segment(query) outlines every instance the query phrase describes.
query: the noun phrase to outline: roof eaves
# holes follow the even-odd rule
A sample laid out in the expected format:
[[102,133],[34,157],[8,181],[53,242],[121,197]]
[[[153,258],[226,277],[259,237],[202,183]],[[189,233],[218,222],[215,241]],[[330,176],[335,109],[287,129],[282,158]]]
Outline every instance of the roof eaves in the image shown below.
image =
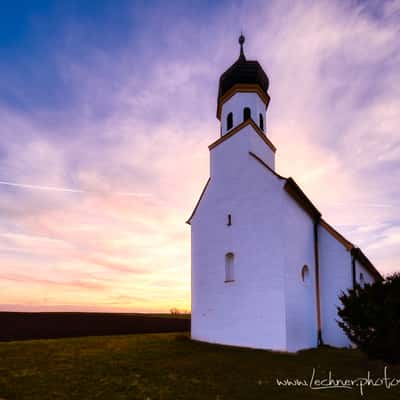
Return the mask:
[[284,188],[286,191],[314,220],[319,220],[322,214],[320,212],[309,199],[293,179],[290,176],[286,181]]
[[375,278],[379,280],[383,280],[382,276],[372,263],[366,256],[362,251],[362,250],[349,241],[342,235],[324,220],[321,218],[321,225],[336,239],[345,246],[345,248],[351,252],[352,256],[362,264]]
[[359,247],[354,247],[351,252],[355,259],[361,263],[367,270],[369,272],[377,279],[382,281],[384,279],[383,277],[375,267],[372,263],[362,251]]
[[254,158],[262,165],[277,177],[282,180],[285,180],[288,179],[282,176],[277,173],[270,167],[260,158],[255,154],[253,152],[249,151],[249,154]]
[[195,214],[195,213],[208,186],[211,178],[208,178],[208,179],[204,187],[196,204],[195,207],[190,216],[186,222],[186,223],[190,225],[191,224],[191,220]]
[[322,218],[320,222],[322,227],[324,227],[328,233],[329,233],[344,246],[347,250],[351,250],[355,247],[354,244],[349,241]]

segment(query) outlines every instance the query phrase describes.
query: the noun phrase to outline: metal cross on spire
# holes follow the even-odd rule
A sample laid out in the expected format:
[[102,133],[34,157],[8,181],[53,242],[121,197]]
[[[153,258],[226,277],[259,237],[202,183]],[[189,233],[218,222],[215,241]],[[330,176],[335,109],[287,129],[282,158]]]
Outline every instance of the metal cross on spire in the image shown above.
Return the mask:
[[242,32],[241,34],[238,41],[240,45],[240,54],[239,59],[241,59],[245,60],[244,52],[243,49],[243,45],[245,41],[245,38]]

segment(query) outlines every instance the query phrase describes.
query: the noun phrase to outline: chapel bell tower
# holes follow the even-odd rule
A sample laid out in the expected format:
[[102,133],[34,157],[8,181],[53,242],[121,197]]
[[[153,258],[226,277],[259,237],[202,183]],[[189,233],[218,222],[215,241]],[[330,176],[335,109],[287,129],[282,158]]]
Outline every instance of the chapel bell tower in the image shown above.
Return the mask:
[[240,53],[239,57],[235,63],[221,75],[219,82],[217,117],[221,123],[221,137],[248,119],[252,119],[262,132],[265,134],[267,126],[266,123],[266,112],[270,99],[268,92],[269,84],[269,79],[264,71],[258,61],[247,60],[244,54],[243,46],[246,38],[241,34],[239,38],[240,49]]
[[[233,160],[243,153],[247,154],[251,153],[256,156],[270,168],[275,170],[275,155],[276,149],[266,134],[268,126],[266,122],[266,112],[270,99],[268,92],[269,80],[265,72],[258,61],[246,59],[243,48],[245,39],[242,33],[239,38],[240,52],[238,59],[220,76],[217,106],[217,117],[220,121],[220,138],[209,146],[211,153],[211,176],[223,175],[227,169],[233,169]],[[225,150],[213,151],[219,144],[226,141],[240,132],[243,141],[238,149],[238,154],[232,149],[225,148]],[[225,151],[228,162],[224,162],[225,158],[221,153]],[[236,161],[235,165],[240,165]]]

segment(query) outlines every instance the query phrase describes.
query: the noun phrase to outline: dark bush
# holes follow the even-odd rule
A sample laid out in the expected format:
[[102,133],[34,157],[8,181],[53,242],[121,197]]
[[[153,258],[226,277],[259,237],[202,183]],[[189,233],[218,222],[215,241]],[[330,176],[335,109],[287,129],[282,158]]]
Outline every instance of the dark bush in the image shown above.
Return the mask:
[[341,319],[338,323],[351,341],[371,358],[380,359],[393,363],[400,362],[400,274],[395,274],[388,277],[383,281],[361,287],[359,285],[340,296],[342,306],[338,308],[338,314]]

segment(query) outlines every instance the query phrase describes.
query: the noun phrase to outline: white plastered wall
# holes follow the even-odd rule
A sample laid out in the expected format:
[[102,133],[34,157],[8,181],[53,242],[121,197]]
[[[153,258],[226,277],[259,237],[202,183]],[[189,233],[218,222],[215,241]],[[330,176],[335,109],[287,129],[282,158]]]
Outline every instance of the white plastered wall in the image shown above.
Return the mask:
[[[209,342],[268,349],[287,350],[284,287],[285,261],[283,247],[283,182],[270,172],[249,154],[251,147],[251,135],[258,136],[251,126],[247,126],[242,130],[211,150],[211,179],[206,191],[191,222],[192,232],[192,338]],[[228,283],[224,282],[225,255],[229,252],[234,253],[234,267],[235,281]],[[227,214],[232,214],[232,226],[227,226]],[[261,154],[268,146],[260,140]],[[265,150],[264,157],[269,150]]]
[[343,331],[336,322],[339,318],[337,312],[337,307],[341,305],[339,298],[342,292],[352,288],[352,264],[350,251],[334,237],[323,227],[319,225],[319,232],[320,276],[321,319],[322,325],[322,338],[325,344],[338,347],[348,347],[351,343]]
[[[315,347],[317,344],[317,323],[315,267],[314,240],[314,227],[312,218],[285,192],[285,231],[284,236],[285,272],[286,325],[287,335],[287,345],[288,351],[296,351],[300,349]],[[307,265],[309,272],[308,278],[303,282],[301,274],[303,265]]]

